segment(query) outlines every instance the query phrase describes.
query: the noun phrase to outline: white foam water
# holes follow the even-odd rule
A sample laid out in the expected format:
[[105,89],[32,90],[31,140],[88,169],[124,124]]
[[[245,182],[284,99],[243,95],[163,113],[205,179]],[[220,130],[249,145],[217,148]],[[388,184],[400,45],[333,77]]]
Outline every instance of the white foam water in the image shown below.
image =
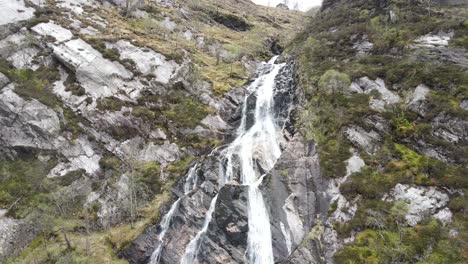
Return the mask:
[[264,201],[259,186],[262,182],[263,178],[260,174],[256,164],[260,165],[264,171],[268,171],[272,169],[281,154],[279,142],[279,134],[281,130],[275,123],[273,109],[274,111],[274,95],[275,79],[281,69],[286,64],[275,64],[276,57],[275,57],[267,63],[267,67],[271,67],[269,72],[257,78],[249,87],[250,92],[256,96],[256,100],[253,124],[249,128],[247,122],[249,112],[247,98],[245,99],[241,124],[237,132],[237,137],[222,153],[226,161],[225,172],[220,182],[225,183],[233,181],[234,175],[233,167],[235,162],[234,157],[238,157],[240,164],[240,180],[243,185],[249,186],[248,196],[249,200],[248,205],[248,220],[249,226],[247,252],[251,264],[269,264],[274,263],[270,225],[269,214]]
[[[160,261],[161,253],[164,243],[164,239],[167,232],[170,227],[171,221],[174,214],[180,203],[183,196],[176,200],[176,201],[171,207],[169,211],[163,218],[160,225],[161,231],[158,236],[159,245],[153,252],[150,258],[149,264],[158,264]],[[198,180],[197,177],[197,168],[198,164],[196,164],[189,169],[184,187],[184,195],[186,195],[192,191],[196,186]]]
[[[282,129],[275,124],[273,109],[274,105],[274,98],[275,78],[285,64],[275,64],[276,56],[264,66],[269,68],[268,72],[257,78],[248,88],[252,95],[256,96],[253,126],[248,127],[247,121],[249,117],[248,101],[249,97],[245,98],[241,123],[237,131],[237,137],[228,147],[221,152],[221,160],[219,185],[221,187],[234,180],[234,173],[235,157],[240,161],[240,180],[243,185],[248,186],[248,222],[249,226],[247,252],[251,264],[270,264],[274,263],[269,215],[259,187],[264,177],[260,174],[256,164],[260,165],[265,172],[272,169],[280,155],[279,136]],[[184,256],[182,257],[181,264],[192,264],[197,256],[200,246],[200,241],[207,231],[214,211],[218,195],[216,195],[211,202],[209,209],[206,213],[204,223],[202,228],[186,247]]]
[[160,260],[160,256],[164,242],[165,235],[168,230],[169,229],[173,214],[180,204],[181,198],[179,198],[171,207],[169,211],[163,218],[160,225],[161,227],[161,231],[158,238],[159,242],[160,242],[158,247],[156,249],[152,254],[150,260],[149,264],[158,264]]
[[181,262],[181,264],[192,264],[198,252],[200,244],[200,240],[207,231],[208,229],[209,223],[211,222],[212,216],[214,212],[217,199],[218,195],[216,195],[212,200],[210,204],[210,206],[207,212],[206,213],[204,223],[202,228],[197,234],[189,243],[186,248],[183,256]]

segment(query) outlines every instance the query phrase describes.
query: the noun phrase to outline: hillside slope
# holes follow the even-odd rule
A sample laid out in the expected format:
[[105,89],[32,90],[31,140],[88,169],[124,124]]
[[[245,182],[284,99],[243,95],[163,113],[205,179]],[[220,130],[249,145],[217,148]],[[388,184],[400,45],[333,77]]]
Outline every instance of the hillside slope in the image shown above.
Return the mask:
[[0,263],[284,263],[468,263],[467,211],[468,165],[468,6],[465,0],[325,0],[320,10],[300,12],[258,6],[247,0],[14,0],[0,0]]
[[257,6],[246,0],[203,1],[149,0],[128,1],[59,0],[0,0],[0,7],[0,223],[0,263],[127,263],[117,253],[158,218],[160,206],[173,197],[171,187],[183,177],[193,162],[207,155],[222,142],[232,129],[232,116],[242,102],[245,92],[241,87],[252,77],[259,62],[280,52],[297,31],[301,13]]
[[[371,1],[324,1],[321,11],[308,22],[306,31],[297,37],[287,52],[297,58],[299,82],[304,94],[302,109],[298,111],[296,127],[306,142],[312,141],[317,144],[322,175],[332,182],[328,190],[330,205],[328,212],[321,216],[311,234],[322,243],[305,243],[308,250],[314,248],[323,254],[321,263],[466,263],[467,256],[466,190],[468,186],[467,152],[468,82],[467,19],[468,8],[466,1],[401,1],[393,0]],[[308,255],[306,249],[298,249],[294,264]]]

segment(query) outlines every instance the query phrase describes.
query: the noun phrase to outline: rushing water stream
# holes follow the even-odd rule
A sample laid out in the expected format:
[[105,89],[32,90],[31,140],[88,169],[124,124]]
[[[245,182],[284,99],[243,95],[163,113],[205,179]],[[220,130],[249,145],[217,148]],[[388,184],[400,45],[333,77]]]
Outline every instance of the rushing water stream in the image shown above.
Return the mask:
[[[248,238],[247,253],[250,264],[274,264],[269,214],[259,188],[264,176],[259,171],[266,172],[272,169],[281,153],[279,142],[279,137],[282,128],[277,125],[274,115],[275,78],[286,64],[275,64],[275,57],[264,65],[266,72],[257,78],[248,88],[250,95],[245,98],[241,122],[235,140],[222,151],[220,157],[221,166],[219,184],[219,188],[233,181],[236,173],[239,172],[241,185],[248,186]],[[205,219],[201,229],[187,245],[181,261],[182,264],[192,264],[197,256],[201,241],[208,230],[216,205],[218,194],[210,201],[210,206],[205,215]],[[182,198],[179,198],[164,217],[161,223],[161,231],[159,235],[160,244],[152,254],[150,264],[158,264],[164,241],[164,237],[169,227],[171,219]],[[193,189],[197,182],[196,175],[196,164],[188,173],[184,188],[185,196]],[[255,99],[255,105],[249,104],[248,100]]]
[[[156,249],[153,252],[150,259],[149,264],[157,264],[159,263],[164,242],[165,235],[170,227],[171,221],[173,216],[181,201],[183,197],[179,197],[176,201],[171,207],[169,211],[163,218],[160,225],[161,231],[159,235],[158,239],[160,243]],[[197,179],[197,164],[188,170],[186,181],[184,187],[184,195],[186,195],[192,191],[196,187]]]
[[276,124],[274,118],[274,98],[275,78],[284,64],[275,64],[276,56],[267,64],[272,68],[269,72],[257,78],[249,87],[250,92],[255,94],[256,99],[253,124],[249,127],[248,117],[249,113],[247,98],[244,103],[243,115],[237,138],[224,150],[223,154],[227,161],[223,182],[228,182],[233,180],[233,174],[234,158],[237,157],[240,162],[240,168],[241,184],[249,186],[248,199],[248,227],[249,225],[247,251],[249,258],[251,264],[269,264],[274,262],[271,235],[269,215],[264,202],[259,186],[262,182],[263,178],[255,164],[259,164],[265,172],[272,169],[281,153],[278,137],[281,129]]
[[209,224],[210,224],[215,207],[218,195],[216,195],[212,200],[210,204],[209,210],[207,211],[206,215],[202,229],[198,232],[194,239],[192,239],[185,249],[185,252],[182,258],[181,263],[182,264],[192,264],[198,252],[200,240],[205,233],[207,232]]

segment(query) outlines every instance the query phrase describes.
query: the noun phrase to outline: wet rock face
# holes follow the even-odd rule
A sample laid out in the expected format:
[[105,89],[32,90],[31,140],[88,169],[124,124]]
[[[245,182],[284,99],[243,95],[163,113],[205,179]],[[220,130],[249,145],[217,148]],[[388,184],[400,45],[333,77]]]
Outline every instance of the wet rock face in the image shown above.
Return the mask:
[[265,44],[268,50],[269,50],[275,55],[280,55],[283,51],[284,49],[279,42],[279,39],[271,37],[266,40]]
[[[241,186],[233,186],[229,185],[222,188],[219,193],[217,204],[218,209],[215,213],[216,225],[225,235],[227,240],[231,242],[234,246],[245,245],[247,241],[247,234],[248,228],[247,217],[247,204],[248,200],[247,195],[247,187]],[[216,234],[216,231],[211,233]]]
[[[216,194],[218,195],[213,214],[206,233],[200,239],[199,251],[195,258],[196,263],[247,263],[246,254],[248,235],[248,187],[239,185],[235,181],[219,185],[220,167],[225,166],[219,158],[216,150],[212,156],[202,161],[199,165],[197,173],[198,179],[195,189],[183,196],[184,179],[179,182],[174,190],[174,198],[161,210],[159,222],[178,197],[182,197],[179,205],[173,216],[162,250],[160,263],[174,263],[180,261],[188,244],[201,229],[211,201]],[[278,162],[278,169],[274,169],[262,189],[267,204],[269,208],[274,247],[278,261],[286,261],[302,240],[315,220],[307,212],[318,212],[326,209],[326,199],[320,194],[307,191],[310,186],[322,186],[320,180],[315,181],[314,177],[319,175],[317,154],[312,150],[315,144],[303,145],[298,137],[290,145],[285,138],[281,140],[288,149]],[[289,121],[289,117],[296,94],[294,81],[292,77],[293,64],[289,63],[275,81],[274,111],[278,126],[284,128]],[[159,243],[157,239],[160,231],[159,224],[146,228],[143,234],[136,238],[122,254],[132,263],[146,263]],[[245,92],[238,90],[227,95],[227,105],[237,105],[237,110],[233,111],[230,125],[234,126],[239,123],[244,101],[247,111],[253,112],[255,105],[255,92],[246,99],[241,97]],[[285,167],[290,168],[292,173],[283,176],[280,172]],[[247,115],[247,127],[253,123],[253,116]],[[235,160],[233,167],[238,169],[239,165]],[[240,172],[234,168],[234,176]],[[267,67],[262,71],[270,71]]]
[[296,86],[295,79],[290,77],[294,76],[295,69],[295,65],[293,61],[289,61],[286,66],[281,69],[280,73],[275,80],[276,84],[275,88],[274,109],[275,109],[274,116],[279,126],[282,127],[290,123],[290,114],[294,107],[297,102],[298,93],[295,88]]
[[[315,260],[321,260],[321,250],[317,246],[321,239],[312,239],[301,245],[311,229],[315,225],[319,225],[325,218],[330,199],[326,193],[328,184],[327,180],[321,177],[318,155],[314,143],[305,144],[300,136],[296,135],[288,144],[277,164],[266,180],[262,189],[269,207],[274,252],[276,260],[282,263],[288,263],[289,259],[294,259],[294,263],[310,263]],[[302,255],[297,258],[297,254]]]
[[198,255],[198,259],[199,263],[214,263],[213,260],[221,260],[228,263],[237,263],[245,261],[244,254],[246,250],[248,230],[247,208],[248,202],[248,187],[233,185],[226,185],[220,190],[212,223],[209,225],[208,232],[204,241],[201,245],[200,251]]

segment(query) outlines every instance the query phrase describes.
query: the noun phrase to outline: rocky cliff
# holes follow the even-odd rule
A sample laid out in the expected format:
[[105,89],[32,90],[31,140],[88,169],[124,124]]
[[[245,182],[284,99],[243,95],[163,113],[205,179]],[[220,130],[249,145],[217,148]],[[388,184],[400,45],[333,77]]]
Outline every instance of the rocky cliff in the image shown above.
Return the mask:
[[[258,188],[269,224],[265,224],[274,263],[467,263],[466,219],[468,100],[467,4],[462,1],[400,1],[394,0],[324,1],[320,11],[307,13],[257,6],[246,0],[201,1],[153,0],[124,1],[64,0],[0,0],[0,203],[0,263],[270,263],[252,252],[252,200],[252,186]],[[269,82],[262,78],[280,68],[271,83],[272,93],[269,115],[274,121],[274,131],[256,131],[273,136],[280,150],[274,160],[265,159],[265,149],[274,151],[270,138],[257,137],[247,149],[255,151],[240,154],[230,148],[257,123],[264,103],[255,89]],[[245,163],[250,163],[257,178],[254,184],[245,181]],[[281,54],[276,63],[260,63]]]
[[466,261],[466,230],[466,179],[467,172],[465,131],[467,127],[465,106],[467,81],[466,19],[467,5],[462,1],[324,1],[321,11],[312,18],[305,32],[294,41],[292,51],[299,62],[299,83],[305,93],[304,104],[296,126],[304,138],[315,140],[322,175],[331,182],[327,193],[330,197],[330,205],[321,226],[317,225],[310,231],[320,243],[325,263],[404,263],[417,262],[432,263],[445,262],[462,263]]
[[[229,138],[238,121],[245,92],[241,86],[253,77],[260,62],[280,52],[295,33],[301,13],[257,6],[249,1],[219,1],[215,3],[208,1],[95,1],[91,0],[69,1],[6,1],[0,1],[0,177],[0,199],[1,217],[0,262],[27,263],[70,263],[86,261],[94,263],[116,263],[128,261],[117,256],[135,237],[158,221],[159,209],[164,212],[178,193],[183,177],[193,164],[206,160],[213,149]],[[204,204],[187,205],[202,214]],[[205,163],[208,179],[210,163]]]

